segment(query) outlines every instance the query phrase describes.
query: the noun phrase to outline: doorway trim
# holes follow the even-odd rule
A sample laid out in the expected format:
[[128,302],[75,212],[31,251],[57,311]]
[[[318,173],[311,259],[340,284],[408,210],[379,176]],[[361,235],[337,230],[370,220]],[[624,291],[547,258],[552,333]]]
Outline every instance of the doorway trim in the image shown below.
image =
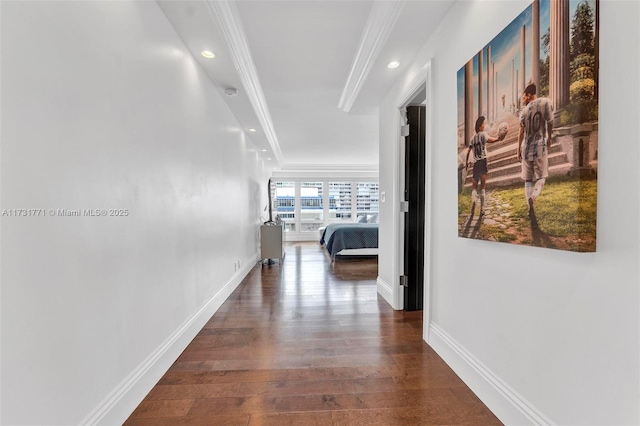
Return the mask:
[[[403,111],[422,89],[426,90],[426,98],[424,103],[426,107],[425,124],[425,210],[424,226],[424,277],[423,322],[423,339],[429,344],[431,317],[431,290],[432,276],[431,272],[432,258],[432,183],[433,165],[432,161],[433,125],[433,100],[432,77],[433,59],[429,59],[400,96],[397,105],[398,122],[403,123],[404,116]],[[403,216],[400,212],[399,202],[395,207],[398,212],[395,225],[397,238],[395,238],[396,270],[400,270],[404,247],[402,234]],[[398,173],[396,190],[399,195],[402,189],[401,187],[404,177],[400,175],[404,170],[404,165],[399,163],[404,161],[404,157],[400,156],[400,151],[404,138],[398,131],[398,139],[395,145],[397,152],[396,158],[398,162],[397,167]],[[396,306],[403,306],[404,290],[402,286],[395,286],[393,297]]]

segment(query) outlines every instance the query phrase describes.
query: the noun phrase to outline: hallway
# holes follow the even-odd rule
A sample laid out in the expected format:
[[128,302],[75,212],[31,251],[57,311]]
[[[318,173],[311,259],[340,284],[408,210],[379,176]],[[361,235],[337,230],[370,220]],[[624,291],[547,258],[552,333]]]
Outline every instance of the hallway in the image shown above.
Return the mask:
[[289,243],[283,264],[256,266],[200,332],[125,423],[129,425],[347,425],[501,424],[497,419],[422,339],[422,312],[394,311],[376,292],[377,261],[371,258],[339,259],[332,265],[326,253],[315,243]]

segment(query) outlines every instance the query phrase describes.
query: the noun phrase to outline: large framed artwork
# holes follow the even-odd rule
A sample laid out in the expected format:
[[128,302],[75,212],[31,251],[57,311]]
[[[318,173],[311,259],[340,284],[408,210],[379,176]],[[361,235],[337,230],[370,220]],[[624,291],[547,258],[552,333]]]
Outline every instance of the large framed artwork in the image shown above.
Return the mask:
[[596,251],[596,224],[598,145],[598,126],[599,0],[535,0],[492,40],[463,65],[457,74],[458,136],[458,231],[460,237],[581,252]]

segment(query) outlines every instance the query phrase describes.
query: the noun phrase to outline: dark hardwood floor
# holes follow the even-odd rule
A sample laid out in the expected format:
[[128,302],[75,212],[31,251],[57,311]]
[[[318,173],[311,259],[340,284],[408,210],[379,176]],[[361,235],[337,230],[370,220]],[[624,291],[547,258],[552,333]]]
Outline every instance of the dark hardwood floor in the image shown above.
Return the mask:
[[492,425],[501,423],[422,339],[422,312],[395,311],[376,293],[377,262],[375,258],[339,259],[333,264],[318,243],[294,243],[286,246],[286,258],[282,264],[256,266],[196,337],[128,419],[124,425],[381,425],[457,424]]

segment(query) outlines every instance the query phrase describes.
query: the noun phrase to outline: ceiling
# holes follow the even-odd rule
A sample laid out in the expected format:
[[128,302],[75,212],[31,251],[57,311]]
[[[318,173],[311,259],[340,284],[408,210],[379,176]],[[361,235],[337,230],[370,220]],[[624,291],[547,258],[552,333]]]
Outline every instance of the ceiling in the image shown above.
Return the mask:
[[[453,4],[454,0],[373,1],[369,0],[288,0],[282,1],[256,0],[219,1],[213,0],[156,0],[181,38],[223,97],[243,128],[270,168],[284,170],[333,170],[337,169],[378,170],[378,123],[377,106],[402,74]],[[207,59],[200,54],[204,50],[215,52],[215,58]],[[401,64],[395,70],[386,67],[392,60]],[[224,93],[228,88],[237,88],[235,97]]]

